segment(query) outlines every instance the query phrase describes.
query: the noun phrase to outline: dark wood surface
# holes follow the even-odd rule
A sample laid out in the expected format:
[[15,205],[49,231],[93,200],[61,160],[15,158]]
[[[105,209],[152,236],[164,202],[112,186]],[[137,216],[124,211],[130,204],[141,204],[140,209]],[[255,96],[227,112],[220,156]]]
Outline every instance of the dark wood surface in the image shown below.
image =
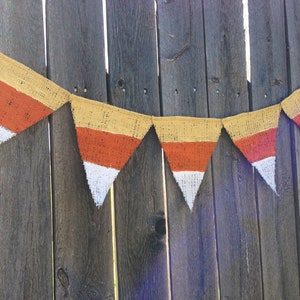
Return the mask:
[[[277,137],[277,152],[276,175],[278,197],[265,183],[256,172],[257,195],[259,211],[259,216],[263,280],[264,284],[264,295],[266,299],[282,298],[291,299],[299,299],[299,285],[298,264],[294,198],[292,165],[291,150],[290,121],[282,114],[280,120]],[[251,84],[252,106],[254,110],[278,103],[289,94],[287,51],[285,25],[285,9],[283,1],[249,1],[251,68]]]
[[171,116],[178,115],[204,117],[208,117],[208,111],[206,99],[206,90],[205,39],[203,24],[203,11],[201,1],[166,1],[160,0],[158,3],[158,30],[160,73],[162,112],[164,116],[170,115]]
[[37,4],[32,0],[25,0],[21,2],[16,0],[9,1],[1,0],[0,3],[1,10],[0,12],[1,16],[0,21],[0,51],[5,54],[25,64],[37,72],[41,74],[45,75],[45,57],[44,52],[45,52],[43,32],[43,13],[42,2]]
[[1,177],[0,192],[0,252],[1,256],[0,277],[0,299],[29,299],[33,296],[42,299],[52,299],[52,245],[51,228],[50,183],[47,128],[47,121],[45,120],[32,127],[1,146],[0,155],[0,171]]
[[[217,299],[219,294],[215,226],[211,166],[209,166],[191,212],[184,200],[183,196],[177,185],[166,160],[166,182],[167,190],[171,272],[172,299]],[[208,117],[205,69],[206,68],[202,2],[196,1],[158,1],[159,47],[162,115],[182,115],[204,117]],[[183,15],[179,19],[177,15]]]
[[[1,145],[0,154],[0,253],[1,260],[0,267],[0,299],[6,299],[52,299],[52,253],[51,221],[49,156],[47,120],[44,120],[10,140]],[[26,0],[21,3],[17,1],[0,1],[1,12],[0,25],[0,51],[25,64],[41,74],[45,73],[42,3],[34,3],[34,1]]]
[[[299,211],[299,159],[300,129],[282,113],[277,138],[276,179],[279,197],[273,192],[234,145],[224,129],[196,198],[193,210],[189,210],[165,160],[153,127],[117,177],[111,199],[109,194],[100,210],[96,208],[90,193],[78,149],[70,105],[66,104],[50,117],[50,131],[51,151],[49,160],[48,119],[41,122],[0,146],[0,298],[7,299],[180,299],[299,299],[300,218]],[[105,71],[102,1],[47,1],[47,69],[45,63],[42,3],[36,4],[32,0],[16,1],[0,0],[0,51],[21,62],[54,81],[72,93],[150,115],[179,115],[220,118],[266,107],[279,102],[300,86],[300,5],[298,0],[249,0],[251,78],[247,81],[242,1],[205,0],[201,1],[140,0],[136,1],[107,0],[109,70]]]
[[102,9],[102,0],[91,0],[87,2],[83,1],[49,1],[46,8],[47,14],[48,75],[50,79],[56,82],[62,87],[75,94],[92,99],[106,102],[107,98],[106,85],[106,80],[104,40]]
[[113,1],[107,1],[107,18],[109,69],[109,100],[111,104],[145,114],[160,115],[159,90],[157,68],[156,35],[156,27],[154,6],[154,2],[150,0],[126,1],[117,0]]
[[[109,195],[100,210],[94,204],[87,184],[83,166],[78,150],[74,125],[69,105],[67,105],[60,110],[54,113],[51,122],[53,198],[54,204],[54,232],[55,278],[56,298],[79,299],[114,299],[114,290],[111,213]],[[104,57],[104,44],[101,1],[74,2],[49,1],[47,7],[48,57],[48,72],[49,78],[73,93],[93,99],[106,101],[106,79]]]
[[[53,197],[55,214],[54,219],[54,227],[55,283],[57,299],[63,298],[72,299],[89,299],[89,297],[113,299],[114,291],[111,220],[110,201],[108,196],[100,209],[96,208],[88,188],[82,163],[77,147],[76,136],[69,105],[54,113],[52,120],[52,134],[53,186],[54,190]],[[68,176],[66,176],[65,170],[68,170]]]
[[[165,216],[162,175],[161,150],[153,128],[146,137],[136,152],[119,175],[114,186],[115,192],[117,252],[119,291],[119,299],[168,299],[168,282],[166,244],[164,224]],[[156,32],[154,1],[115,1],[107,1],[109,72],[109,101],[114,105],[138,112],[155,115],[160,115],[159,90],[157,73]]]
[[[216,213],[217,242],[221,299],[240,299],[244,298],[255,299],[262,299],[262,290],[258,227],[254,185],[252,169],[249,163],[233,145],[227,134],[223,131],[212,159],[215,209]],[[209,116],[222,118],[249,110],[247,86],[242,1],[204,1],[204,8],[206,54]]]
[[168,299],[168,281],[167,264],[166,245],[165,216],[163,202],[161,172],[160,168],[161,152],[159,143],[152,129],[117,178],[114,186],[115,192],[117,252],[119,292],[119,299]]
[[[300,83],[299,79],[300,73],[300,19],[297,17],[300,13],[300,5],[299,1],[295,0],[285,0],[286,18],[286,23],[287,29],[286,34],[287,36],[288,58],[289,94],[300,87]],[[300,137],[300,132],[299,127],[294,124],[290,120],[292,128],[291,135],[294,139],[292,145],[292,160],[294,180],[295,204],[295,209],[297,237],[298,237],[297,242],[298,248],[299,250],[300,244],[300,199],[300,180],[299,176],[300,164],[299,156],[297,154],[299,153]],[[300,251],[298,250],[298,265],[300,260]]]

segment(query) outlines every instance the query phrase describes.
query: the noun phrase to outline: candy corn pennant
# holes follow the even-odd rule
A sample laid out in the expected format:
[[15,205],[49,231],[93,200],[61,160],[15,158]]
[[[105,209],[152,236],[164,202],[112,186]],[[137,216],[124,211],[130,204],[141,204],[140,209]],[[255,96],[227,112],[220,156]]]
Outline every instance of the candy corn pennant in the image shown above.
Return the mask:
[[281,106],[284,111],[288,117],[294,121],[299,127],[300,125],[300,89],[299,89],[295,91],[289,96],[281,102]]
[[138,146],[152,125],[151,117],[144,115],[132,112],[99,102],[89,100],[76,96],[71,95],[71,106],[76,129],[79,150],[81,155],[86,173],[88,183],[94,200],[97,206],[101,206],[110,187],[120,171]]
[[228,132],[234,143],[240,150],[251,164],[255,167],[270,187],[276,192],[275,173],[276,143],[276,137],[281,107],[279,104],[267,108],[252,112],[239,114],[239,115],[223,119],[223,124],[227,132]]
[[69,100],[69,93],[54,83],[25,66],[6,56],[0,53],[0,140],[0,144],[8,140],[17,134],[23,131],[49,115],[63,105]]
[[208,119],[193,118],[187,117],[165,117],[161,118],[155,117],[154,123],[157,134],[167,158],[175,179],[178,184],[189,207],[192,210],[195,197],[201,183],[208,164],[220,135],[222,126],[221,120],[212,118]]

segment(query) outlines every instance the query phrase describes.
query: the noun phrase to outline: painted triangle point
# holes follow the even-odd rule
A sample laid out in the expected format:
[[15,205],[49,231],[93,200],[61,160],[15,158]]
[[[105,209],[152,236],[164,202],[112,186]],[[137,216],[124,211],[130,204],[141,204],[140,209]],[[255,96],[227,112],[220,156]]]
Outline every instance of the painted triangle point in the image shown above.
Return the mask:
[[253,163],[251,164],[255,167],[266,182],[272,189],[277,195],[275,177],[275,167],[276,169],[275,162],[275,156],[271,156],[271,157],[266,158]]
[[198,191],[204,175],[204,172],[194,171],[176,171],[178,172],[173,172],[174,177],[179,186],[188,205],[190,209],[191,210],[192,210],[195,198]]
[[15,133],[8,129],[0,125],[0,144],[8,140],[17,134],[15,134]]
[[87,179],[92,196],[95,203],[97,207],[102,206],[105,198],[111,186],[118,174],[119,170],[113,168],[109,168],[88,162],[83,162],[86,173]]

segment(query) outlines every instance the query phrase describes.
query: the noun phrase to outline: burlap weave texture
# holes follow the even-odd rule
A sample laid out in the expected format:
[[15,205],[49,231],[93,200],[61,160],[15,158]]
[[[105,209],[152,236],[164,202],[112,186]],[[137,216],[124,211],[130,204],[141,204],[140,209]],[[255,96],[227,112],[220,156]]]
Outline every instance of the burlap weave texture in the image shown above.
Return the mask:
[[51,81],[22,64],[0,53],[0,80],[8,85],[38,101],[45,105],[51,109],[56,110],[69,101],[70,93],[65,90]]
[[281,105],[283,110],[287,115],[288,117],[292,119],[297,118],[297,120],[295,120],[298,125],[300,125],[300,121],[297,117],[300,113],[300,89],[299,89],[295,91],[285,99],[282,101]]
[[209,141],[215,142],[219,137],[222,124],[221,119],[209,118],[202,118],[188,117],[177,116],[173,117],[154,117],[153,120],[155,127],[157,133],[159,137],[161,142],[211,142]]
[[144,115],[119,108],[103,103],[91,100],[89,100],[87,104],[87,99],[73,95],[71,95],[70,99],[75,123],[77,127],[84,127],[96,130],[106,131],[111,133],[124,135],[139,139],[142,139],[152,125],[152,121],[151,116]]
[[233,140],[237,140],[246,137],[268,130],[268,129],[277,128],[278,124],[279,115],[281,110],[281,105],[277,104],[266,108],[251,112],[243,113],[233,116],[222,119],[222,122],[226,130],[229,134]]

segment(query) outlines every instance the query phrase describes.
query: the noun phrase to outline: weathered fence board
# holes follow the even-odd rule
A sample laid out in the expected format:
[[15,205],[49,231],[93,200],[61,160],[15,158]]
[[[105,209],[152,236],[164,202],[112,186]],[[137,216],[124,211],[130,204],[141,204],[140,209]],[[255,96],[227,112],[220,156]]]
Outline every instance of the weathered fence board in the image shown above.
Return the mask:
[[[102,207],[96,209],[89,190],[77,145],[75,130],[69,103],[50,117],[50,140],[51,152],[49,161],[48,120],[44,120],[2,145],[0,151],[0,298],[7,299],[179,299],[299,299],[300,222],[299,161],[300,130],[282,112],[277,137],[276,179],[278,195],[272,191],[232,142],[224,129],[195,201],[193,211],[189,210],[165,160],[163,169],[161,148],[153,127],[117,177],[111,196],[107,196]],[[108,49],[109,69],[107,75],[105,69],[102,0],[80,1],[46,1],[47,70],[45,66],[42,2],[0,0],[0,51],[45,75],[72,93],[149,115],[179,115],[222,118],[276,104],[300,86],[300,4],[298,0],[249,0],[250,68],[250,83],[246,77],[245,34],[243,26],[243,1],[201,0],[180,1],[158,0],[107,0]]]
[[[196,1],[180,1],[176,2],[158,1],[158,17],[160,72],[162,111],[162,115],[180,115],[204,117],[208,117],[207,99],[205,69],[206,68],[202,2]],[[218,299],[219,294],[217,262],[216,255],[216,244],[212,180],[210,166],[206,173],[192,211],[187,206],[166,162],[166,177],[168,208],[169,232],[171,268],[172,299]]]
[[52,295],[52,271],[51,252],[52,248],[51,241],[50,191],[47,128],[47,121],[43,121],[29,129],[1,147],[0,164],[1,191],[0,198],[0,248],[1,260],[0,299],[28,299],[33,295],[39,298],[50,299]]
[[[299,88],[300,88],[300,80],[299,82],[300,74],[300,21],[299,17],[300,11],[300,2],[296,0],[285,0],[286,18],[286,26],[288,58],[289,91],[289,93]],[[300,253],[299,249],[300,245],[300,190],[300,179],[299,175],[300,165],[299,157],[300,133],[299,129],[296,125],[292,124],[292,135],[290,135],[294,138],[294,142],[292,145],[292,153],[293,163],[294,179],[295,205],[296,227],[297,232],[298,258],[298,265],[300,260]],[[299,274],[298,279],[299,281]]]
[[[0,153],[0,253],[1,260],[0,267],[0,299],[52,299],[52,260],[51,255],[52,247],[51,226],[49,157],[47,120],[44,120],[1,146]],[[26,0],[21,3],[17,1],[0,1],[1,16],[0,21],[0,51],[25,64],[43,75],[45,70],[44,53],[42,3],[33,3],[34,1]]]
[[204,27],[203,29],[202,3],[199,1],[166,1],[160,0],[158,3],[158,13],[159,51],[161,92],[163,113],[164,116],[169,115],[171,116],[178,115],[204,117],[208,117],[208,112],[206,100],[206,86],[205,53],[204,48],[205,44]]
[[92,99],[106,102],[107,94],[106,94],[104,37],[102,11],[102,0],[92,0],[88,2],[82,1],[63,2],[53,1],[47,1],[47,38],[49,62],[48,75],[61,86],[72,93]]
[[[52,138],[52,166],[54,213],[55,221],[54,225],[55,235],[54,243],[55,249],[55,283],[57,300],[66,297],[73,299],[104,299],[114,299],[114,291],[111,216],[109,196],[99,210],[94,204],[88,188],[82,163],[78,151],[73,120],[71,116],[69,104],[62,109],[54,113],[51,124]],[[93,99],[106,101],[106,79],[104,59],[104,46],[102,11],[102,1],[93,0],[88,2],[78,1],[73,2],[49,1],[47,7],[48,55],[48,72],[50,79],[56,82],[71,92]]]
[[[218,257],[220,280],[220,292],[221,298],[240,299],[246,297],[253,299],[260,299],[262,294],[262,286],[260,272],[259,240],[254,185],[252,171],[250,165],[238,150],[234,147],[227,134],[223,131],[213,157],[214,198],[215,196]],[[204,10],[206,46],[209,115],[209,117],[224,117],[247,111],[249,107],[248,99],[246,73],[245,42],[243,24],[242,1],[204,1]]]
[[[282,114],[280,120],[277,138],[277,156],[276,173],[278,196],[269,188],[262,179],[257,176],[257,192],[259,212],[259,219],[261,238],[262,267],[264,287],[264,295],[266,299],[274,299],[278,298],[295,299],[299,297],[299,286],[295,223],[295,214],[293,184],[292,164],[290,148],[291,144],[290,128],[288,119]],[[256,110],[279,102],[288,95],[288,83],[285,26],[285,9],[283,1],[249,1],[249,18],[251,65],[251,84],[252,108]]]
[[43,36],[43,15],[42,4],[41,2],[37,4],[30,0],[25,0],[20,3],[19,1],[15,0],[10,1],[0,0],[1,14],[1,21],[0,38],[1,52],[11,57],[24,64],[41,74],[45,75],[44,37]]
[[[100,209],[96,208],[89,193],[81,160],[78,153],[74,128],[69,106],[65,106],[61,111],[55,113],[53,117],[53,162],[57,167],[54,168],[54,179],[53,181],[55,189],[54,197],[55,209],[55,269],[56,297],[59,299],[68,296],[72,299],[87,299],[93,295],[96,297],[113,297],[113,272],[111,230],[110,207],[109,197]],[[70,172],[69,176],[64,176],[66,168]]]
[[[144,141],[117,178],[115,186],[115,196],[118,268],[119,288],[119,299],[168,299],[168,280],[164,222],[164,208],[163,187],[161,163],[161,150],[153,130],[150,130]],[[109,101],[114,105],[138,112],[155,115],[159,115],[160,111],[157,71],[156,32],[154,1],[123,1],[115,0],[107,2],[108,39],[109,73]]]

